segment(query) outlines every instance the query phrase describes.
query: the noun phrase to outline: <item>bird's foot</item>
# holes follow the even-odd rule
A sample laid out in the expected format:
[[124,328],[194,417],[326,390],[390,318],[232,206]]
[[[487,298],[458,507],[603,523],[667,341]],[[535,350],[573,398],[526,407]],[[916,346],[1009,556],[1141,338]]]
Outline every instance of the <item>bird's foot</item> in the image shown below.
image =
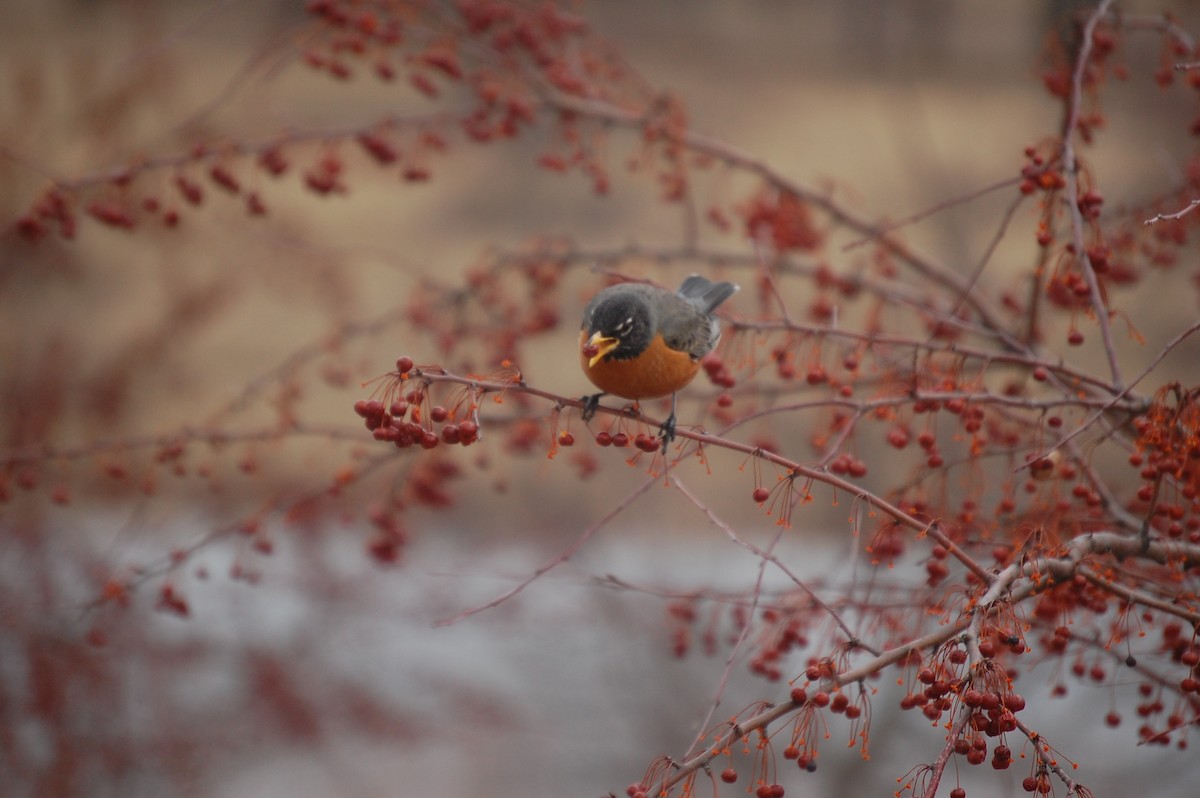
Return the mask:
[[580,400],[583,404],[581,415],[583,421],[589,421],[595,414],[599,406],[600,399],[606,394],[602,392],[595,394],[583,396]]
[[662,453],[665,454],[668,448],[676,437],[676,420],[674,412],[666,419],[660,428],[659,436],[662,441]]

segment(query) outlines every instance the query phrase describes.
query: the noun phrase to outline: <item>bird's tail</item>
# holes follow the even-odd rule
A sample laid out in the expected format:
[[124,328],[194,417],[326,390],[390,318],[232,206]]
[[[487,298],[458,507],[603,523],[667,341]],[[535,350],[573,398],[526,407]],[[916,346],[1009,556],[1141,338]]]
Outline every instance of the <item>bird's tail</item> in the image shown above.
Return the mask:
[[694,303],[706,313],[710,313],[717,307],[740,289],[739,285],[729,282],[713,282],[700,275],[691,275],[685,279],[678,290],[679,295]]

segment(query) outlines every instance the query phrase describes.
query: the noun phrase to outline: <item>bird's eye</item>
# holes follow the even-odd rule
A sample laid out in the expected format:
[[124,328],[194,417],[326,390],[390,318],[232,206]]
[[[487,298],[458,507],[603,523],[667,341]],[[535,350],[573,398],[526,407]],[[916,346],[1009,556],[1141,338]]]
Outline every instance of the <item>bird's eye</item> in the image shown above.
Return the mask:
[[634,320],[631,316],[618,325],[615,331],[618,335],[623,336],[627,335],[633,330]]

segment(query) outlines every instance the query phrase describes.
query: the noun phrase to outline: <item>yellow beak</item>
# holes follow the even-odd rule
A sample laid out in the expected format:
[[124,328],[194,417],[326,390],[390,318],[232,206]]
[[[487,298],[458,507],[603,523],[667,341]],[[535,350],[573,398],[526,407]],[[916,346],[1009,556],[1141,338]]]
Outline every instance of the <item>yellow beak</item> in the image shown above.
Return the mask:
[[620,342],[618,339],[604,336],[597,332],[588,340],[587,345],[597,348],[596,354],[589,359],[589,367],[593,367],[606,355],[618,346]]

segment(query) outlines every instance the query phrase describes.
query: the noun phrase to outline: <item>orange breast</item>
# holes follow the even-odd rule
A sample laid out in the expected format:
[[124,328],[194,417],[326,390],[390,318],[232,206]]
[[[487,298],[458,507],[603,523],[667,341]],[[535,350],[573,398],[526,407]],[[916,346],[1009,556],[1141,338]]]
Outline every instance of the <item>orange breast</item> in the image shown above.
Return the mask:
[[595,386],[602,391],[624,398],[634,400],[658,398],[669,395],[683,388],[692,381],[699,369],[699,364],[686,353],[671,349],[665,343],[661,335],[655,337],[646,351],[636,358],[625,360],[602,360],[594,366],[589,366],[589,358],[582,353],[582,345],[587,339],[585,331],[581,336],[581,361],[584,372]]

